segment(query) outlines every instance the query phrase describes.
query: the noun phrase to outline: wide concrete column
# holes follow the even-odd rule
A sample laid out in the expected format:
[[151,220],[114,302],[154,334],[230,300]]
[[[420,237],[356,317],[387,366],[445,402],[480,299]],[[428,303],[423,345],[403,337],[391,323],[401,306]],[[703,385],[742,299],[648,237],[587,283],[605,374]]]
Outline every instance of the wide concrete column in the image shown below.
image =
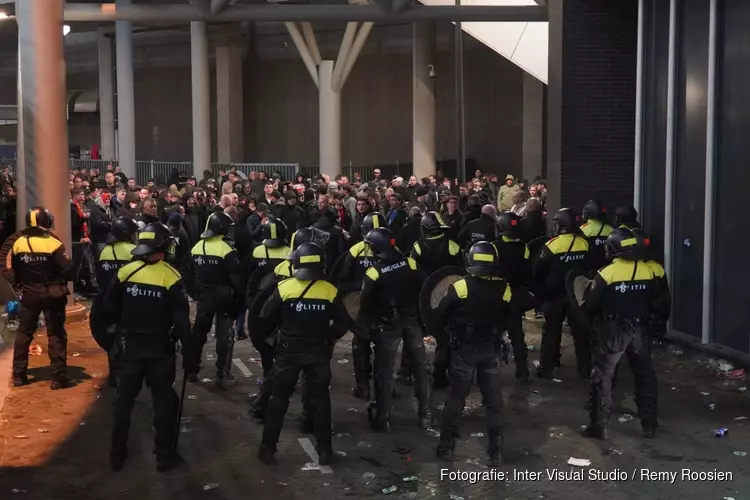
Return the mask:
[[211,149],[209,65],[208,54],[208,41],[205,22],[191,22],[191,54],[193,142],[193,173],[198,178],[202,178],[202,172],[211,167]]
[[522,178],[530,181],[537,175],[542,175],[543,150],[543,134],[544,122],[543,118],[544,96],[544,83],[528,73],[524,72],[523,83],[522,152]]
[[412,70],[413,88],[413,173],[419,179],[436,173],[436,132],[435,63],[436,41],[436,27],[434,23],[414,23],[413,28],[413,66]]
[[[116,21],[116,69],[117,91],[117,145],[119,165],[127,177],[135,176],[135,123],[133,53],[132,23],[127,21]],[[116,0],[116,5],[130,5],[133,0]]]
[[99,95],[100,137],[100,155],[103,160],[110,161],[116,159],[115,144],[114,98],[113,66],[112,53],[112,43],[110,38],[106,36],[104,28],[97,29],[98,53]]
[[338,174],[341,170],[341,98],[340,93],[333,90],[332,81],[334,66],[334,61],[328,60],[322,60],[318,67],[319,89],[319,125],[320,141],[319,145],[320,165],[321,172],[333,176]]
[[219,163],[242,162],[244,154],[243,92],[242,49],[232,43],[216,47],[217,137],[217,157]]

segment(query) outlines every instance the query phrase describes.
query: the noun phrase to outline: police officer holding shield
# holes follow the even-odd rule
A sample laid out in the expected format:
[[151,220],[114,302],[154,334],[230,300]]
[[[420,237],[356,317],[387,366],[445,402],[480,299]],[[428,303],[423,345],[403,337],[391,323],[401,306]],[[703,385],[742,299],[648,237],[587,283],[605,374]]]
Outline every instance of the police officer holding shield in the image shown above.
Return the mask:
[[508,318],[512,296],[511,288],[507,281],[498,277],[500,271],[499,260],[493,245],[488,242],[477,242],[471,246],[466,256],[466,269],[469,275],[453,284],[438,306],[438,312],[449,326],[451,348],[450,381],[449,397],[444,407],[441,434],[437,450],[438,458],[452,462],[459,420],[475,374],[483,397],[483,403],[486,412],[489,441],[487,452],[493,466],[501,466],[503,442],[501,415],[503,402],[501,393],[499,347],[501,340],[502,326]]

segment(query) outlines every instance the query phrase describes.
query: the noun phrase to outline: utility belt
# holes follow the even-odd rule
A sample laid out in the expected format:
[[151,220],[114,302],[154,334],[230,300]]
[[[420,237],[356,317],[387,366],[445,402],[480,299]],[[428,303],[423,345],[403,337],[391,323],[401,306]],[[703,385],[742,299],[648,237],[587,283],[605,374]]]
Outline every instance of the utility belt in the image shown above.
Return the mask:
[[158,338],[163,336],[163,342],[166,352],[176,352],[176,345],[178,340],[173,328],[170,328],[166,335],[161,335],[148,332],[135,332],[123,327],[118,327],[116,331],[116,345],[117,351],[120,355],[125,354],[128,350],[128,344],[138,338],[144,339],[148,344],[159,345]]
[[447,329],[451,345],[457,347],[464,345],[484,345],[495,342],[498,337],[498,332],[496,328],[492,328],[482,327],[471,323],[469,324],[455,325]]

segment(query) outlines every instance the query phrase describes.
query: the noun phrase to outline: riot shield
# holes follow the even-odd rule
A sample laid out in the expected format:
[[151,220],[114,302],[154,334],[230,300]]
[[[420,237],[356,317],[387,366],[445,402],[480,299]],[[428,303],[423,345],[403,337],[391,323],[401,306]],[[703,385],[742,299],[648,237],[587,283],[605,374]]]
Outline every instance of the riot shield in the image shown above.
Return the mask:
[[566,288],[569,304],[570,302],[570,314],[581,324],[591,327],[591,319],[588,315],[585,309],[584,298],[584,294],[591,281],[586,271],[582,269],[573,269],[566,275]]
[[547,236],[543,235],[535,238],[531,240],[527,243],[530,253],[530,261],[533,263],[540,253],[542,248],[549,239]]
[[259,285],[257,293],[248,310],[248,323],[247,327],[249,335],[253,342],[264,339],[270,336],[276,326],[271,324],[260,316],[264,304],[271,296],[276,289],[277,284],[281,278],[277,276],[272,272],[263,277]]
[[328,277],[331,283],[335,284],[339,284],[340,275],[344,266],[346,259],[349,254],[348,252],[344,252],[337,258],[334,264],[330,270],[327,270]]
[[350,321],[348,326],[350,331],[357,333],[366,332],[367,328],[365,324],[360,319],[360,304],[361,284],[350,282],[338,285],[338,297],[348,314]]
[[446,266],[435,271],[426,279],[420,292],[419,303],[420,315],[427,334],[434,337],[440,337],[445,334],[445,322],[437,313],[437,309],[442,299],[453,284],[465,276],[465,272],[462,269],[455,266]]

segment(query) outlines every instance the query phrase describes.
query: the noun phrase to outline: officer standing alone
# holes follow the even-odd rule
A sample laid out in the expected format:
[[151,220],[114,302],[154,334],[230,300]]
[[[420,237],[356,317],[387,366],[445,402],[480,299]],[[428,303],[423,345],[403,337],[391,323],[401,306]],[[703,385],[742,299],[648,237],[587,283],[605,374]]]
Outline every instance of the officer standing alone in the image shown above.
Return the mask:
[[114,399],[114,424],[109,464],[115,472],[123,468],[128,455],[127,445],[133,406],[144,382],[151,390],[154,410],[155,450],[158,472],[164,472],[181,464],[182,460],[174,448],[179,400],[173,388],[176,368],[175,342],[179,338],[183,347],[183,368],[188,372],[196,372],[200,353],[190,333],[189,306],[180,274],[164,261],[174,245],[170,229],[158,222],[145,226],[139,234],[138,245],[131,251],[136,260],[121,268],[112,282],[104,300],[96,306],[102,309],[91,315],[97,319],[91,324],[97,337],[106,338],[111,325],[116,325],[115,336],[109,336],[109,342],[117,345],[116,365],[117,383]]
[[[193,332],[201,350],[207,341],[207,337],[215,317],[216,321],[215,335],[217,359],[216,364],[216,385],[220,387],[235,380],[230,371],[232,362],[231,358],[234,339],[232,324],[237,315],[240,301],[244,299],[238,253],[227,241],[231,236],[234,224],[230,216],[222,212],[215,212],[208,218],[206,231],[201,234],[201,240],[192,248],[189,264],[186,268],[186,281],[188,292],[198,303]],[[197,383],[197,371],[189,373],[189,381]]]
[[47,209],[38,206],[32,208],[26,215],[26,228],[8,237],[0,251],[0,269],[7,281],[21,290],[19,324],[15,341],[13,361],[13,386],[19,387],[29,383],[27,372],[28,366],[29,349],[38,325],[39,314],[43,314],[47,327],[49,358],[52,377],[51,390],[63,389],[73,385],[67,376],[67,334],[65,328],[67,297],[69,293],[67,282],[72,279],[72,264],[62,242],[50,232],[54,225],[53,217]]
[[635,379],[635,398],[641,421],[644,437],[653,438],[657,430],[657,382],[651,359],[651,340],[647,332],[647,325],[652,317],[660,313],[660,304],[664,301],[659,296],[660,291],[657,285],[657,278],[652,269],[642,258],[645,248],[643,242],[627,229],[618,228],[607,237],[606,249],[613,262],[598,272],[584,294],[585,308],[594,321],[595,336],[593,365],[590,395],[590,425],[583,433],[588,437],[607,440],[609,420],[612,407],[612,379],[621,356],[626,355]]
[[366,271],[360,298],[361,323],[371,326],[371,337],[375,344],[375,417],[371,419],[371,425],[375,430],[387,433],[391,431],[390,417],[392,397],[393,371],[398,347],[402,339],[405,355],[411,360],[416,382],[415,393],[418,400],[418,423],[421,428],[430,427],[432,419],[431,400],[429,381],[430,367],[427,361],[418,309],[418,296],[422,286],[422,278],[415,260],[401,255],[396,248],[395,238],[389,229],[380,228],[371,230],[364,238],[378,260]]
[[451,346],[450,383],[449,396],[444,408],[441,433],[437,451],[438,457],[443,460],[452,461],[459,420],[476,374],[486,412],[489,441],[487,452],[493,466],[501,466],[503,441],[501,416],[503,403],[501,394],[499,348],[501,337],[501,327],[508,318],[512,296],[511,286],[497,275],[500,271],[498,258],[494,246],[488,242],[476,242],[469,250],[466,257],[466,269],[469,275],[453,284],[439,304],[438,312],[449,326]]
[[331,410],[329,386],[331,378],[330,360],[332,355],[332,347],[347,331],[349,322],[347,314],[337,297],[337,289],[323,278],[325,269],[323,248],[314,243],[304,243],[294,252],[293,277],[280,282],[276,290],[263,307],[261,316],[273,323],[280,325],[275,353],[273,393],[267,410],[264,431],[257,459],[268,465],[273,461],[288,405],[301,371],[307,380],[307,392],[310,399],[320,464],[326,465],[332,463],[333,455],[331,440]]

